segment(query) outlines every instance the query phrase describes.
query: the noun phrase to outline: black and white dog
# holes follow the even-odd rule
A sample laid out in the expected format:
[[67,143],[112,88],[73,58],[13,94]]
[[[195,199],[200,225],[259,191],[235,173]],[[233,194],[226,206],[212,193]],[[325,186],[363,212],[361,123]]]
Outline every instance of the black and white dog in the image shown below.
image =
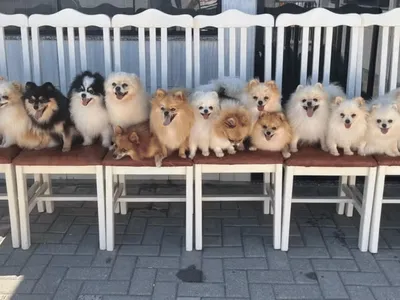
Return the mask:
[[70,99],[70,107],[71,117],[77,129],[82,135],[84,140],[83,145],[91,145],[96,137],[102,136],[102,145],[105,147],[110,147],[111,143],[112,132],[104,100],[104,77],[98,73],[93,73],[89,71],[86,71],[76,76],[76,77],[72,83],[67,97]]

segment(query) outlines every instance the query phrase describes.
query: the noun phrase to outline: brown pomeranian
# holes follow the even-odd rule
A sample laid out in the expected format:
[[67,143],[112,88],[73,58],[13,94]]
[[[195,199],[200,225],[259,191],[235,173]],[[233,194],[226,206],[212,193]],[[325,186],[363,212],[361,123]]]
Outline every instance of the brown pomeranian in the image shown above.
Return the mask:
[[250,134],[251,126],[251,113],[239,103],[232,100],[225,100],[221,102],[221,109],[218,118],[213,125],[210,140],[210,147],[215,153],[217,157],[224,157],[224,153],[223,150],[227,150],[228,154],[235,154],[236,152],[235,147],[242,151],[244,139]]
[[251,145],[249,150],[254,151],[258,149],[262,150],[273,151],[281,151],[284,158],[290,157],[289,147],[292,137],[292,131],[290,126],[283,112],[261,112],[259,117],[253,128],[250,138],[251,138]]
[[130,156],[134,160],[141,160],[145,158],[153,158],[154,156],[156,166],[160,168],[163,158],[160,142],[156,136],[151,133],[149,121],[145,121],[136,125],[131,126],[125,129],[117,125],[114,130],[115,148],[113,155],[114,159],[120,159],[126,156]]
[[166,91],[162,89],[158,89],[155,93],[152,100],[152,106],[150,116],[150,121],[151,131],[156,135],[160,142],[163,155],[166,156],[170,153],[176,150],[179,150],[179,156],[186,159],[186,151],[189,147],[189,135],[194,122],[194,114],[192,109],[183,90],[178,90]]

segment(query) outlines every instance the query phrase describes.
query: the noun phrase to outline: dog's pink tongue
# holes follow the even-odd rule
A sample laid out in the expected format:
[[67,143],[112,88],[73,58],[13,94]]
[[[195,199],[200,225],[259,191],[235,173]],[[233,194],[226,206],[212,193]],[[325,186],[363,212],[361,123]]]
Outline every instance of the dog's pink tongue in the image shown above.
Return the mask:
[[164,120],[163,124],[164,126],[168,126],[171,122],[172,120],[170,115],[166,116],[164,116]]
[[307,110],[307,115],[308,117],[312,117],[314,112],[314,111],[313,107],[308,107]]
[[389,129],[387,128],[381,128],[381,132],[384,134],[386,134],[387,133]]
[[44,110],[43,109],[41,110],[37,110],[35,113],[35,117],[36,119],[40,119],[42,117]]
[[345,123],[345,128],[349,129],[351,127],[351,123]]
[[264,105],[261,105],[257,106],[258,111],[261,111],[259,112],[264,111]]
[[208,119],[210,115],[211,114],[203,114],[203,118],[206,119]]
[[87,106],[92,99],[90,98],[83,98],[82,100],[82,104],[85,106]]

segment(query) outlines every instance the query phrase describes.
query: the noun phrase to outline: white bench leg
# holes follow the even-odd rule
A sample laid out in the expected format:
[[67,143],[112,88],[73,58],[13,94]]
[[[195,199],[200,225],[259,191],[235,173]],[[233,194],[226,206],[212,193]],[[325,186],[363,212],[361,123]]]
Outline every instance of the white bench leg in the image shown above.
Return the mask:
[[378,168],[376,181],[374,197],[374,201],[372,215],[371,227],[370,231],[369,250],[372,253],[377,253],[378,251],[379,240],[380,226],[382,206],[383,197],[386,171],[386,166],[379,166]]
[[[120,202],[118,202],[114,207],[114,212],[116,213],[120,213]],[[117,175],[113,175],[114,184],[119,184],[119,176]]]
[[289,237],[290,225],[292,197],[293,188],[294,170],[295,167],[286,166],[285,171],[284,184],[283,197],[283,201],[282,224],[282,237],[281,235],[282,240],[281,251],[288,251],[289,241]]
[[31,246],[30,229],[29,211],[28,202],[27,188],[26,181],[26,176],[23,172],[23,166],[16,166],[16,177],[18,196],[18,200],[20,216],[21,241],[21,248],[25,250]]
[[[344,184],[347,184],[348,178],[347,176],[343,176],[339,177],[338,195],[340,197],[345,196],[345,194],[342,188],[343,183]],[[345,203],[337,203],[336,206],[336,210],[337,214],[342,215],[344,214],[345,207]]]
[[[43,182],[48,184],[48,187],[44,193],[46,195],[52,195],[52,185],[51,178],[49,174],[42,174]],[[54,202],[52,201],[45,201],[46,212],[49,213],[53,213],[54,211]]]
[[372,210],[374,198],[374,191],[376,179],[376,167],[372,168],[369,168],[368,176],[366,176],[364,186],[363,197],[363,201],[361,211],[361,218],[360,225],[359,240],[358,242],[360,251],[365,252],[368,250],[369,235],[370,231]]
[[[264,194],[267,194],[267,185],[269,185],[271,180],[271,173],[264,173],[263,176],[264,183],[263,186],[263,190]],[[264,200],[263,205],[263,210],[264,214],[270,214],[270,201],[268,200]]]
[[196,239],[195,248],[197,250],[202,250],[203,246],[202,245],[202,172],[201,165],[197,165],[194,167],[195,173],[195,227],[195,241]]
[[12,244],[13,248],[20,248],[20,228],[18,212],[18,201],[16,187],[16,182],[14,166],[10,164],[6,165],[6,166],[5,172],[6,186],[6,191],[8,199],[9,210],[10,220],[11,232]]
[[[118,175],[118,180],[121,185],[122,182],[123,188],[121,196],[126,196],[126,184],[125,175]],[[127,213],[127,209],[128,203],[126,202],[121,202],[119,203],[120,207],[120,211],[122,215],[126,215]]]
[[99,165],[101,166],[96,166],[96,183],[97,195],[98,215],[99,237],[99,246],[100,250],[105,250],[106,248],[106,225],[105,204],[105,200],[104,179],[104,175],[103,166]]
[[193,167],[186,167],[186,251],[192,251],[193,249],[193,201],[194,203],[193,194]]
[[[44,202],[42,201],[38,201],[37,204],[37,208],[40,213],[45,211],[45,209]],[[43,182],[42,175],[40,174],[34,174],[34,181],[40,183],[38,184],[42,184]]]
[[[353,204],[347,203],[346,208],[346,216],[348,217],[352,217],[353,215],[354,208]],[[356,184],[356,176],[350,176],[348,180],[348,184],[351,186],[355,186]]]
[[[271,176],[271,180],[272,188],[275,189],[276,181],[276,173],[271,173],[270,176]],[[273,215],[274,213],[274,206],[271,200],[270,203],[270,214]]]
[[283,182],[282,175],[282,165],[280,164],[276,166],[275,176],[274,193],[274,198],[273,202],[274,208],[274,225],[273,223],[274,229],[274,249],[280,249],[281,247],[282,221],[282,180]]
[[107,251],[113,251],[114,247],[114,233],[115,235],[114,226],[114,193],[113,189],[114,183],[112,171],[112,167],[108,166],[105,169],[105,199],[106,221],[106,237],[107,243],[106,247]]

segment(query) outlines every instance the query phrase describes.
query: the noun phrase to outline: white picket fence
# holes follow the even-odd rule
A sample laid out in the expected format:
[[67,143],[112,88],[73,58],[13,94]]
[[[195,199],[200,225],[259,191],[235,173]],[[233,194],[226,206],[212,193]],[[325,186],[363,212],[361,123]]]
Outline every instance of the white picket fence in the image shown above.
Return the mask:
[[[10,15],[0,14],[0,74],[8,78],[10,68],[22,67],[23,81],[33,80],[40,83],[43,77],[42,70],[47,58],[41,55],[42,43],[39,28],[45,26],[56,27],[58,66],[58,77],[53,80],[65,92],[76,73],[86,69],[88,65],[86,27],[93,26],[101,28],[103,32],[102,45],[104,56],[104,68],[103,72],[106,76],[114,70],[125,71],[128,65],[122,61],[139,66],[139,75],[150,93],[158,87],[169,88],[169,65],[173,56],[169,44],[174,42],[168,37],[168,27],[179,26],[184,30],[184,40],[185,84],[187,88],[192,88],[210,79],[202,74],[203,66],[211,62],[200,58],[204,41],[201,36],[202,30],[207,27],[215,27],[217,31],[217,44],[218,76],[238,76],[246,80],[252,77],[252,65],[254,61],[254,53],[250,53],[247,44],[254,43],[255,27],[264,27],[264,50],[265,80],[271,80],[273,39],[276,29],[276,71],[275,80],[282,87],[285,28],[296,25],[302,27],[302,41],[308,41],[311,27],[313,30],[314,46],[313,51],[311,77],[312,83],[317,81],[320,63],[323,63],[323,83],[329,82],[331,63],[333,27],[348,26],[351,30],[347,91],[349,96],[359,95],[361,90],[362,60],[364,36],[364,28],[375,24],[382,28],[382,38],[380,46],[379,89],[380,94],[397,86],[398,79],[400,30],[400,8],[378,15],[360,14],[336,14],[322,8],[316,8],[308,12],[296,15],[288,14],[279,15],[276,20],[270,14],[252,15],[235,10],[229,10],[215,16],[209,16],[169,15],[154,9],[150,9],[136,15],[117,15],[111,18],[105,15],[86,15],[71,9],[66,9],[51,15]],[[4,28],[10,26],[19,27],[21,38],[21,61],[9,64]],[[128,27],[138,28],[138,41],[132,41],[130,52],[133,56],[124,59],[121,54],[121,29]],[[301,59],[300,82],[305,83],[307,74],[309,43],[301,43]],[[325,28],[324,41],[324,62],[320,61],[321,28]],[[226,180],[249,180],[249,175],[227,175]],[[78,30],[78,51],[76,42],[75,29]],[[63,33],[65,28],[67,32],[66,41]],[[158,29],[161,33],[160,37],[156,36]],[[110,35],[112,29],[113,40]]]

